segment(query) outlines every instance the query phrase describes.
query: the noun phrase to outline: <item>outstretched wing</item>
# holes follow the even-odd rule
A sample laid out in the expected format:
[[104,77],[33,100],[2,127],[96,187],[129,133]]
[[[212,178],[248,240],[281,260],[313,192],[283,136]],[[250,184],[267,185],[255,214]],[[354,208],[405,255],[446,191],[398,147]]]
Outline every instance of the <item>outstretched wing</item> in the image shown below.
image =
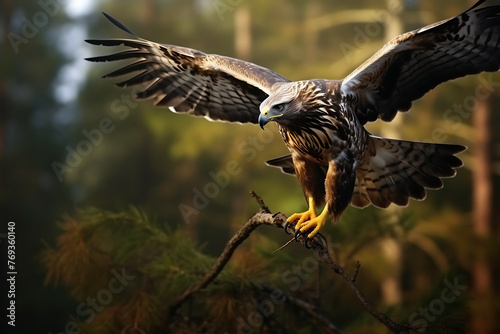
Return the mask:
[[203,116],[210,120],[215,120],[244,123],[248,122],[257,123],[259,112],[259,105],[270,93],[274,84],[281,82],[288,82],[289,80],[270,70],[252,63],[228,57],[204,53],[197,50],[181,47],[156,43],[138,37],[117,20],[105,14],[110,21],[123,30],[137,37],[137,39],[124,39],[86,40],[92,45],[115,46],[123,45],[131,49],[110,55],[87,58],[88,61],[103,62],[135,58],[134,62],[104,76],[106,78],[112,78],[134,73],[137,74],[117,84],[120,88],[142,84],[141,90],[135,94],[137,99],[153,99],[156,105],[168,107],[174,112],[191,114],[197,116]]
[[443,82],[456,78],[485,71],[498,71],[500,66],[500,5],[488,5],[489,0],[481,0],[465,12],[455,17],[399,36],[393,39],[367,61],[344,79],[341,88],[347,99],[355,102],[357,116],[363,124],[380,118],[385,121],[391,121],[399,111],[409,110],[413,101],[421,97],[427,92]]

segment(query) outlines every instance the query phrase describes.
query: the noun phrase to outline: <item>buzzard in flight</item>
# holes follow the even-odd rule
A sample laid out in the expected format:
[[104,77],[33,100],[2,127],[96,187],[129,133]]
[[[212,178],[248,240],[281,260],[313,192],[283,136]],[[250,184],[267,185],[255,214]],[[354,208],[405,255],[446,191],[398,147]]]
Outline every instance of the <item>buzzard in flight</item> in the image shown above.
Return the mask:
[[[455,155],[464,150],[465,146],[404,141],[373,136],[364,127],[365,123],[377,120],[391,121],[399,111],[408,111],[413,101],[421,97],[440,83],[456,78],[485,71],[498,71],[500,66],[500,6],[491,4],[490,0],[480,0],[468,10],[455,17],[396,37],[352,73],[342,80],[317,79],[293,82],[266,68],[245,61],[177,46],[156,43],[138,37],[118,21],[105,14],[110,21],[126,32],[134,35],[134,39],[93,39],[86,42],[95,45],[114,46],[123,45],[129,48],[119,53],[89,58],[90,61],[101,62],[130,59],[135,61],[104,76],[110,78],[131,74],[135,74],[116,85],[123,87],[142,85],[136,99],[153,99],[156,105],[167,107],[173,112],[202,116],[210,120],[258,124],[263,128],[270,121],[275,121],[291,154],[266,162],[271,166],[280,167],[283,172],[297,176],[309,206],[307,211],[290,215],[287,223],[294,224],[296,232],[311,238],[315,236],[329,216],[336,222],[349,203],[357,207],[375,206],[385,208],[392,203],[403,206],[408,204],[409,198],[421,200],[426,197],[426,189],[437,189],[443,186],[441,178],[455,176],[455,169],[463,164]],[[324,204],[324,209],[317,215],[316,206]]]

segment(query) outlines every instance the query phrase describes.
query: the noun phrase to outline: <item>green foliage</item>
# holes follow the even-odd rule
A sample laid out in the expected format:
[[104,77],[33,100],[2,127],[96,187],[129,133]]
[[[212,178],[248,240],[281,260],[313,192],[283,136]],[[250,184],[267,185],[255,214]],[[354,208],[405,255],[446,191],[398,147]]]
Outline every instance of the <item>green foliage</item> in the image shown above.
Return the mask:
[[[250,314],[259,314],[258,304],[266,303],[272,293],[265,292],[264,286],[273,286],[281,278],[275,274],[271,260],[266,259],[268,252],[265,240],[261,243],[262,251],[244,250],[236,254],[229,266],[225,268],[215,281],[185,305],[175,314],[169,316],[169,306],[174,299],[203,277],[215,259],[208,257],[182,230],[174,231],[151,220],[142,212],[133,208],[125,212],[116,213],[92,208],[78,211],[74,217],[66,217],[58,224],[61,232],[55,248],[47,247],[41,256],[46,272],[46,284],[61,284],[67,287],[74,300],[88,307],[76,308],[75,320],[84,333],[117,333],[139,331],[158,334],[168,327],[173,334],[195,331],[219,333],[223,330],[234,331],[240,321],[247,322]],[[287,322],[272,313],[286,307],[288,312],[301,314],[291,306],[285,307],[283,292],[278,292],[280,303],[272,306],[272,312],[266,316],[274,320],[264,322],[263,332],[271,333],[277,328],[289,328]],[[122,291],[114,292],[117,272],[122,273],[128,277]],[[97,304],[92,315],[88,315],[91,304],[88,299],[93,297]],[[299,327],[306,328],[318,326],[305,320]],[[103,290],[111,291],[111,297],[105,297]],[[277,244],[266,242],[273,248]]]
[[[351,291],[346,290],[345,283],[318,262],[313,255],[296,243],[277,253],[273,253],[281,244],[274,238],[256,232],[239,248],[216,279],[171,314],[170,307],[175,299],[203,278],[215,261],[186,233],[186,229],[173,229],[148,218],[146,214],[134,208],[118,213],[92,208],[78,211],[74,217],[67,216],[58,224],[61,231],[55,248],[47,246],[42,255],[42,261],[46,270],[46,284],[63,284],[79,305],[72,314],[74,320],[85,333],[117,333],[135,330],[158,334],[168,328],[171,333],[188,333],[195,332],[214,333],[258,330],[262,333],[274,333],[279,330],[298,333],[324,329],[323,325],[309,316],[306,309],[293,302],[290,298],[315,305],[318,312],[338,326],[350,328],[353,333],[364,333],[369,327],[372,333],[384,333],[384,328],[352,302],[355,297]],[[334,228],[335,240],[329,238],[332,253],[348,270],[352,270],[356,259],[362,262],[362,269],[357,281],[361,289],[372,301],[383,297],[383,289],[373,289],[374,283],[383,281],[388,272],[394,272],[398,265],[384,256],[384,245],[395,243],[399,248],[406,247],[408,236],[416,233],[415,224],[403,222],[409,220],[406,214],[402,215],[400,224],[390,218],[395,215],[381,214],[371,216],[370,233],[359,233],[359,224],[366,223],[363,219],[347,213],[347,222]],[[434,291],[427,292],[428,299],[417,298],[416,303],[384,306],[386,312],[404,324],[412,312],[433,301],[443,288],[443,278],[458,274],[452,272],[442,276],[438,275]],[[459,302],[454,301],[439,320],[429,325],[447,329],[456,324],[455,317],[466,309],[463,302],[468,294],[465,290]],[[106,297],[102,290],[111,290],[118,271],[129,277],[123,289]],[[97,306],[92,309],[88,298],[96,300]],[[403,273],[411,274],[412,270],[408,267]]]

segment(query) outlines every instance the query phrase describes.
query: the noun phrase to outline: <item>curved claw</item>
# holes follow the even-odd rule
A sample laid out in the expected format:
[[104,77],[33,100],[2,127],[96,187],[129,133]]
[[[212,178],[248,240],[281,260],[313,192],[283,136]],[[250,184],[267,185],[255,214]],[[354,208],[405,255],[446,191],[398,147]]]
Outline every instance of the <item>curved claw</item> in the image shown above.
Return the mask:
[[[299,229],[295,234],[295,240],[298,241],[298,237],[301,236],[305,237],[304,238],[304,246],[309,249],[311,248],[311,247],[310,243],[312,239],[309,238],[309,232],[308,234],[306,230],[306,233],[302,232]],[[313,237],[314,239],[314,236]]]
[[309,196],[309,208],[307,211],[300,213],[296,213],[288,217],[285,226],[285,231],[288,233],[287,229],[290,223],[290,222],[295,223],[294,229],[296,230],[294,237],[296,242],[300,236],[304,236],[304,246],[307,248],[311,248],[310,242],[324,225],[327,217],[329,213],[328,209],[328,205],[326,205],[320,215],[318,216],[315,211],[315,203],[313,198]]
[[289,224],[290,224],[288,220],[285,222],[284,229],[286,234],[292,234],[288,232],[288,228]]
[[302,234],[303,233],[299,230],[297,230],[294,237],[296,242],[297,240],[298,242],[298,236],[299,238]]
[[309,239],[308,235],[306,238],[305,236],[305,240],[304,245],[307,249],[313,248],[310,246],[310,241],[313,239]]

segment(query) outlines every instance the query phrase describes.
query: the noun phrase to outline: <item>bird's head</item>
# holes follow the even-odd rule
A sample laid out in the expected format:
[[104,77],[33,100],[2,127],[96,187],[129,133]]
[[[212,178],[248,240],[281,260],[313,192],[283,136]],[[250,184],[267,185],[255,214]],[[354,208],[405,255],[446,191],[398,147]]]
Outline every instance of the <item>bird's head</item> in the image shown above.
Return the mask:
[[258,120],[259,124],[263,130],[264,126],[271,121],[275,121],[279,123],[285,123],[292,118],[294,114],[298,112],[297,97],[299,94],[300,86],[295,82],[293,83],[287,83],[280,86],[263,101],[260,106],[260,114]]

